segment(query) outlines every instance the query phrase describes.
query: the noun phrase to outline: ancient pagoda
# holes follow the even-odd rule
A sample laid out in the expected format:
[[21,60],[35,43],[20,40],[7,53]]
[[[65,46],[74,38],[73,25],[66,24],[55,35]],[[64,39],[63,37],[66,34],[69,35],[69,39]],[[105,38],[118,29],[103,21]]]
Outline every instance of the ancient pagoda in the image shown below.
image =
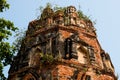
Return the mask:
[[83,15],[82,13],[80,16],[80,12],[78,12],[74,6],[68,6],[68,7],[64,9],[60,9],[55,11],[48,6],[43,10],[40,19],[36,20],[30,22],[28,28],[25,38],[22,42],[21,47],[16,57],[14,57],[14,58],[9,71],[9,75],[8,80],[117,80],[116,76],[115,75],[114,68],[110,59],[110,58],[109,54],[104,51],[101,47],[97,38],[97,37],[94,26],[91,20],[87,19]]

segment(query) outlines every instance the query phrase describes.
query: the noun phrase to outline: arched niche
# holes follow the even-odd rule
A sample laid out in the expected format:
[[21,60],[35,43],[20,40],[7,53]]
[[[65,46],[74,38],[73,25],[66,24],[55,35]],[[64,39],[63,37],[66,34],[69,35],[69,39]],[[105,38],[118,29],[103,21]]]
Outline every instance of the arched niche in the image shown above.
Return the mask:
[[36,72],[32,71],[30,71],[26,73],[21,80],[39,80],[39,76]]
[[112,62],[111,64],[111,60],[109,54],[108,54],[104,52],[100,54],[102,55],[101,56],[103,63],[104,67],[107,71],[111,71],[114,72],[114,68]]
[[67,38],[67,40],[66,38],[64,44],[65,48],[64,46],[65,53],[65,57],[63,58],[67,59],[71,59],[72,57],[72,39],[71,38]]
[[114,68],[112,62],[111,64],[111,60],[110,57],[108,53],[106,53],[106,58],[105,63],[107,67],[107,70],[110,71],[114,72]]
[[101,55],[102,63],[103,61],[103,68],[107,69],[106,68],[105,60],[106,60],[105,52],[103,52],[99,55]]
[[80,27],[85,28],[86,26],[86,25],[85,21],[81,20],[80,21]]
[[77,25],[77,21],[78,15],[76,11],[76,8],[74,6],[71,6],[67,7],[67,8],[64,13],[65,13],[65,25]]
[[68,16],[69,17],[65,17],[64,22],[64,23],[66,26],[70,25],[74,25],[72,26],[77,25],[77,18],[76,17],[72,17]]
[[77,44],[77,49],[78,61],[83,64],[86,64],[87,62],[87,57],[88,59],[87,54],[88,54],[87,51],[87,47],[83,46],[79,44]]
[[98,77],[94,80],[118,80],[116,79],[115,79],[112,77],[108,75],[101,75],[97,76]]
[[23,79],[24,80],[38,80],[31,74],[29,73],[25,75]]
[[77,23],[77,18],[75,17],[70,17],[70,24],[72,25],[76,25]]
[[84,80],[85,76],[86,76],[84,72],[79,72],[77,79],[78,80]]
[[29,67],[39,67],[40,61],[40,55],[41,51],[40,47],[34,47],[36,48],[32,48],[29,54]]
[[46,37],[43,35],[38,35],[37,40],[38,43],[45,41]]
[[94,65],[95,61],[95,54],[94,50],[92,46],[88,46],[87,49],[88,47],[88,51],[89,59],[91,64]]
[[59,11],[56,11],[53,18],[55,22],[55,24],[62,25],[63,25],[64,21],[64,12],[61,10],[57,10]]

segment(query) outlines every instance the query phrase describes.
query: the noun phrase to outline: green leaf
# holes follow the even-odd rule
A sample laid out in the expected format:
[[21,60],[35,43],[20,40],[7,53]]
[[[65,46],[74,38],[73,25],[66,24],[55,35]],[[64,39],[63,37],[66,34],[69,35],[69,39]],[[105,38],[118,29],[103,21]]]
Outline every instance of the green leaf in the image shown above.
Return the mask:
[[[10,35],[11,36],[13,31],[14,33],[17,29],[18,31],[18,28],[14,26],[13,22],[10,21],[3,18],[0,18],[0,80],[6,80],[6,79],[3,73],[3,67],[8,65],[11,64],[14,52],[15,52],[15,49],[13,45],[9,45],[11,44],[9,42],[5,42],[7,38],[8,40]],[[0,0],[0,12],[2,12],[7,9],[9,9],[9,5],[6,0]]]
[[0,12],[2,12],[7,9],[9,9],[9,5],[6,0],[0,0]]

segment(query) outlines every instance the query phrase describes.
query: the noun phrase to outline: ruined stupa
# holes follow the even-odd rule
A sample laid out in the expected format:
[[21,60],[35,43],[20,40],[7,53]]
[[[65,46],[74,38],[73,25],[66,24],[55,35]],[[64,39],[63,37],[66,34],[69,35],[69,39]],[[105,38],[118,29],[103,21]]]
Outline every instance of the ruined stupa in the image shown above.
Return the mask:
[[101,47],[97,38],[96,31],[96,30],[91,20],[85,18],[85,16],[79,12],[78,12],[74,6],[68,6],[67,8],[58,10],[56,11],[52,10],[48,5],[43,11],[41,15],[40,19],[36,20],[30,22],[26,34],[25,38],[22,43],[21,46],[20,50],[17,55],[14,59],[9,71],[9,75],[8,80],[117,80],[115,75],[114,68],[110,59],[110,58],[109,54],[104,51]]

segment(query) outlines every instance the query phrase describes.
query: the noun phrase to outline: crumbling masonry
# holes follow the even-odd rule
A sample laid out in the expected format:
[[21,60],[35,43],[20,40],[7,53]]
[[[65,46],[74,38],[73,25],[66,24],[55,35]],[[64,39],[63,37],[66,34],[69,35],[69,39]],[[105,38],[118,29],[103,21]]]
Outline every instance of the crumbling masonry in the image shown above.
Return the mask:
[[109,54],[104,51],[101,47],[97,39],[96,33],[93,24],[90,20],[85,20],[80,18],[76,9],[74,6],[70,6],[63,10],[58,10],[54,12],[50,7],[46,7],[43,11],[39,20],[35,20],[29,23],[28,29],[26,33],[26,36],[21,45],[20,51],[19,51],[17,55],[14,59],[9,71],[9,75],[8,80],[117,80],[114,72],[114,68],[111,62]]

